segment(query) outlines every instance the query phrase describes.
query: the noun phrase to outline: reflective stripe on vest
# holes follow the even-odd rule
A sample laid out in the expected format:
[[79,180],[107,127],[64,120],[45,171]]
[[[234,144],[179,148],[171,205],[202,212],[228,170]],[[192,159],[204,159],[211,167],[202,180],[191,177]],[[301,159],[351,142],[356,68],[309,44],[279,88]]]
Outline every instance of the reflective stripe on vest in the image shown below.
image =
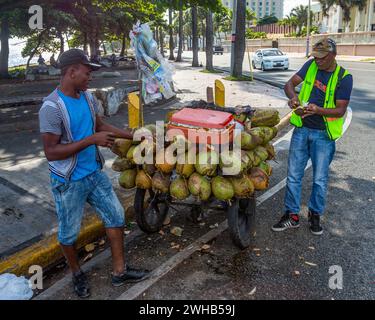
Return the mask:
[[[312,90],[314,86],[316,76],[318,71],[318,67],[315,61],[313,61],[310,66],[307,72],[303,83],[302,88],[299,94],[299,100],[302,105],[309,102],[310,97]],[[326,88],[326,92],[324,104],[324,108],[336,108],[335,101],[335,92],[338,80],[338,76],[341,68],[338,64],[335,70],[331,76],[329,80]],[[344,120],[343,116],[342,118],[327,117],[323,116],[323,117],[328,135],[331,140],[337,140],[340,136],[341,138]],[[293,111],[290,121],[294,126],[298,127],[302,127],[303,123],[302,118]],[[342,79],[350,73],[346,70],[343,75]]]

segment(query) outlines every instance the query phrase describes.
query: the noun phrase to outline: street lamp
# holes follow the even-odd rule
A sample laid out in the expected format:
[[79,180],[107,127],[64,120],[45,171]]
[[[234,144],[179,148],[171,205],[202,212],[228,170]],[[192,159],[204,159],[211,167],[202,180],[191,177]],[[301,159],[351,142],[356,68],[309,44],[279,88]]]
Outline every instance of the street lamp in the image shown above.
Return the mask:
[[233,0],[232,5],[232,26],[231,45],[231,66],[230,70],[231,72],[231,76],[233,73],[235,57],[234,53],[235,49],[234,50],[236,38],[236,30],[237,12],[237,0]]

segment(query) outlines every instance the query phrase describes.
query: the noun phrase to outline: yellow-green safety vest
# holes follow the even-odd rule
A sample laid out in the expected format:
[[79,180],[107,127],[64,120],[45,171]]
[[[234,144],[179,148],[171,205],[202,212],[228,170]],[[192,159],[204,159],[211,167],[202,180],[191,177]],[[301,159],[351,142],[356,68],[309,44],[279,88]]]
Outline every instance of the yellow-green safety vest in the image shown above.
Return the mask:
[[[310,97],[315,81],[316,76],[318,71],[318,66],[314,60],[309,67],[304,80],[302,87],[298,97],[302,106],[305,103],[309,102]],[[337,65],[335,70],[331,76],[328,82],[326,89],[326,93],[324,103],[324,108],[336,108],[335,101],[335,93],[341,67]],[[323,117],[328,135],[331,140],[335,140],[342,136],[344,117],[336,118],[338,117],[329,117],[323,116]],[[291,124],[297,127],[302,127],[303,123],[302,118],[293,111],[290,120]],[[341,78],[343,78],[350,74],[346,69]]]

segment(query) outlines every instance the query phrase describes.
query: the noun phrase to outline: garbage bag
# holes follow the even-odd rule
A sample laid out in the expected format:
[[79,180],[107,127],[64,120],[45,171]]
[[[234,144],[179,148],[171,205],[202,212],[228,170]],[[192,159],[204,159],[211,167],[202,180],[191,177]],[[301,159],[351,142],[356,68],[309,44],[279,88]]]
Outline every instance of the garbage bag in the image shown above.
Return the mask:
[[0,275],[0,300],[28,300],[32,298],[33,292],[30,286],[29,282],[24,276],[18,277],[16,275],[8,273]]

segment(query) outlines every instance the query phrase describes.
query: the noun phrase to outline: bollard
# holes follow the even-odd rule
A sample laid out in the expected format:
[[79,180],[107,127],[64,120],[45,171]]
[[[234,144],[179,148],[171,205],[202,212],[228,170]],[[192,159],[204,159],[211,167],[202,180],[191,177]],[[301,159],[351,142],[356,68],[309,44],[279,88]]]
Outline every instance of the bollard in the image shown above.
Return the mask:
[[[134,129],[134,128],[138,128],[140,125],[140,101],[138,93],[134,92],[128,94],[128,114],[129,128]],[[143,119],[143,114],[142,117]]]
[[223,84],[220,80],[215,80],[215,104],[222,107],[225,107],[225,88]]

